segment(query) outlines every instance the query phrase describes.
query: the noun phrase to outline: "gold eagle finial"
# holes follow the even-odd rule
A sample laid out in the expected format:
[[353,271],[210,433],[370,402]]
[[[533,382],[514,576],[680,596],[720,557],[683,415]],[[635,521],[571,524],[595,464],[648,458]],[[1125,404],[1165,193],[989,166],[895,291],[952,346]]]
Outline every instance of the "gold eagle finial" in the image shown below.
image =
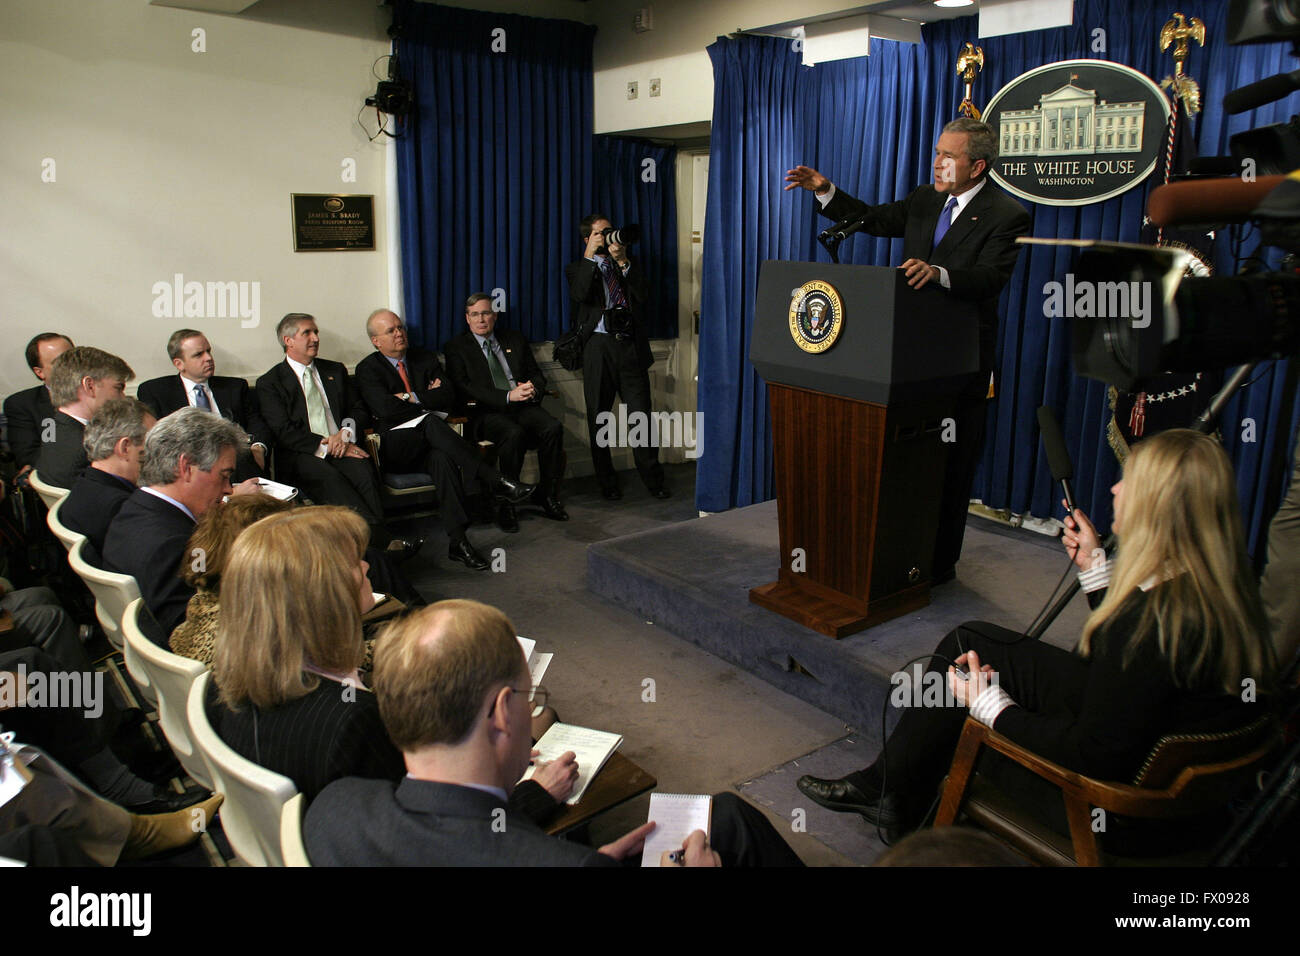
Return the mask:
[[1175,74],[1161,82],[1164,88],[1173,90],[1175,96],[1183,99],[1187,113],[1192,115],[1200,111],[1200,91],[1197,83],[1184,73],[1184,64],[1189,54],[1189,40],[1194,40],[1201,46],[1205,46],[1206,28],[1204,22],[1197,17],[1185,18],[1181,12],[1175,12],[1170,20],[1162,27],[1159,38],[1160,49],[1164,51],[1174,46],[1172,53],[1175,63]]
[[981,47],[977,47],[968,41],[964,45],[960,52],[956,61],[956,72],[965,82],[965,94],[958,112],[977,120],[981,119],[981,112],[974,104],[972,98],[972,86],[975,79],[984,66],[984,55]]

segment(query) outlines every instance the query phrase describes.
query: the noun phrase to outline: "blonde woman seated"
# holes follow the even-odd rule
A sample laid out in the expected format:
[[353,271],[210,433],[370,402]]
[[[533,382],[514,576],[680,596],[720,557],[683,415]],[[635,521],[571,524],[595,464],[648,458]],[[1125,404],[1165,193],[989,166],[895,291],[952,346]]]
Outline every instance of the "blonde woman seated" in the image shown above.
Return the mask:
[[[828,809],[858,813],[872,823],[891,829],[911,829],[925,820],[950,761],[967,713],[1014,741],[1071,770],[1105,780],[1132,780],[1156,741],[1165,734],[1225,731],[1264,717],[1266,694],[1276,681],[1276,666],[1255,580],[1247,561],[1233,470],[1225,452],[1212,437],[1179,428],[1153,436],[1135,447],[1113,492],[1117,556],[1107,563],[1092,525],[1080,510],[1067,520],[1063,540],[1094,610],[1073,653],[991,624],[972,622],[954,630],[939,644],[928,668],[947,677],[948,706],[906,707],[881,756],[871,766],[834,780],[804,776],[798,782],[799,790]],[[980,772],[993,771],[1004,789],[1011,778],[1022,801],[1050,822],[1061,820],[1059,792],[1052,808],[1045,793],[1031,794],[1034,778],[996,761],[985,761]],[[970,673],[964,680],[950,665],[954,661]]]
[[[217,734],[238,753],[266,768],[290,778],[309,801],[329,782],[347,776],[399,780],[405,773],[403,757],[386,735],[373,694],[362,683],[357,672],[365,654],[360,618],[374,603],[364,555],[369,531],[363,520],[346,507],[323,506],[298,508],[260,520],[243,531],[234,542],[221,583],[222,602],[213,666],[215,691],[207,712]],[[546,764],[511,805],[536,820],[550,813],[571,793],[577,768],[570,757]]]

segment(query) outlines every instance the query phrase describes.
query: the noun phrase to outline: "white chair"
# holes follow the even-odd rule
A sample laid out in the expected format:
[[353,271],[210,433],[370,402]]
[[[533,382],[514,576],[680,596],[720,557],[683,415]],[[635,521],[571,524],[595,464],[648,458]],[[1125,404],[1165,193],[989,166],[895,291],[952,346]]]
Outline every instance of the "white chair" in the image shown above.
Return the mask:
[[[124,644],[121,632],[121,625],[127,606],[141,596],[135,578],[128,575],[105,571],[90,564],[84,557],[85,540],[69,551],[69,562],[73,569],[83,580],[96,599],[96,610],[98,618],[110,643],[118,650],[123,650]],[[132,677],[142,681],[143,676],[132,672]]]
[[53,507],[55,503],[69,493],[69,489],[59,487],[47,483],[40,478],[38,471],[34,469],[28,475],[29,486],[38,493],[48,509]]
[[286,867],[311,867],[306,851],[302,836],[302,824],[306,803],[304,795],[299,792],[284,804],[281,819],[281,847],[283,862]]
[[47,523],[50,529],[54,534],[64,545],[69,552],[80,542],[86,540],[86,536],[68,529],[62,522],[59,516],[63,503],[66,499],[66,495],[57,499],[53,504],[48,506]]
[[141,630],[138,617],[144,607],[142,598],[136,598],[126,609],[122,628],[127,654],[134,657],[137,665],[146,675],[149,686],[156,692],[156,705],[162,730],[171,748],[189,776],[208,789],[214,789],[206,764],[196,751],[189,732],[188,705],[189,692],[195,680],[208,669],[198,661],[172,653],[151,641]]
[[226,795],[220,817],[226,836],[238,857],[250,866],[285,866],[281,849],[281,819],[284,806],[297,792],[295,784],[288,778],[268,770],[242,757],[221,740],[208,720],[205,704],[212,675],[208,670],[198,677],[192,685],[187,706],[192,740],[207,765],[215,790]]

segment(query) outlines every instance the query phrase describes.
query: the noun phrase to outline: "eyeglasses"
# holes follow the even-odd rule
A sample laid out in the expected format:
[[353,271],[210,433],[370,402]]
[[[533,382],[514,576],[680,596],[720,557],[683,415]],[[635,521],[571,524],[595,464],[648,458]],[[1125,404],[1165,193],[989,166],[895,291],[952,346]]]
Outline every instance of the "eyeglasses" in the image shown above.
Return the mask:
[[[549,697],[549,691],[541,684],[528,688],[527,687],[528,701],[534,705],[532,711],[531,716],[536,717],[540,716],[545,708]],[[514,693],[525,693],[525,688],[516,688],[512,686],[510,688]]]

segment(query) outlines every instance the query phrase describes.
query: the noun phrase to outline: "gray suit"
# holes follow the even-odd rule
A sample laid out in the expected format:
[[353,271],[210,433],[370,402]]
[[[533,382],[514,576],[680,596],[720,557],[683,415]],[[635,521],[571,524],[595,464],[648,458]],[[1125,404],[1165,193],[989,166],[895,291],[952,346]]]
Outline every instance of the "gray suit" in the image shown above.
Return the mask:
[[593,849],[548,835],[526,817],[511,812],[506,803],[493,794],[473,788],[404,777],[400,782],[347,778],[328,784],[310,804],[303,826],[304,842],[311,862],[317,866],[615,866],[619,863]]

